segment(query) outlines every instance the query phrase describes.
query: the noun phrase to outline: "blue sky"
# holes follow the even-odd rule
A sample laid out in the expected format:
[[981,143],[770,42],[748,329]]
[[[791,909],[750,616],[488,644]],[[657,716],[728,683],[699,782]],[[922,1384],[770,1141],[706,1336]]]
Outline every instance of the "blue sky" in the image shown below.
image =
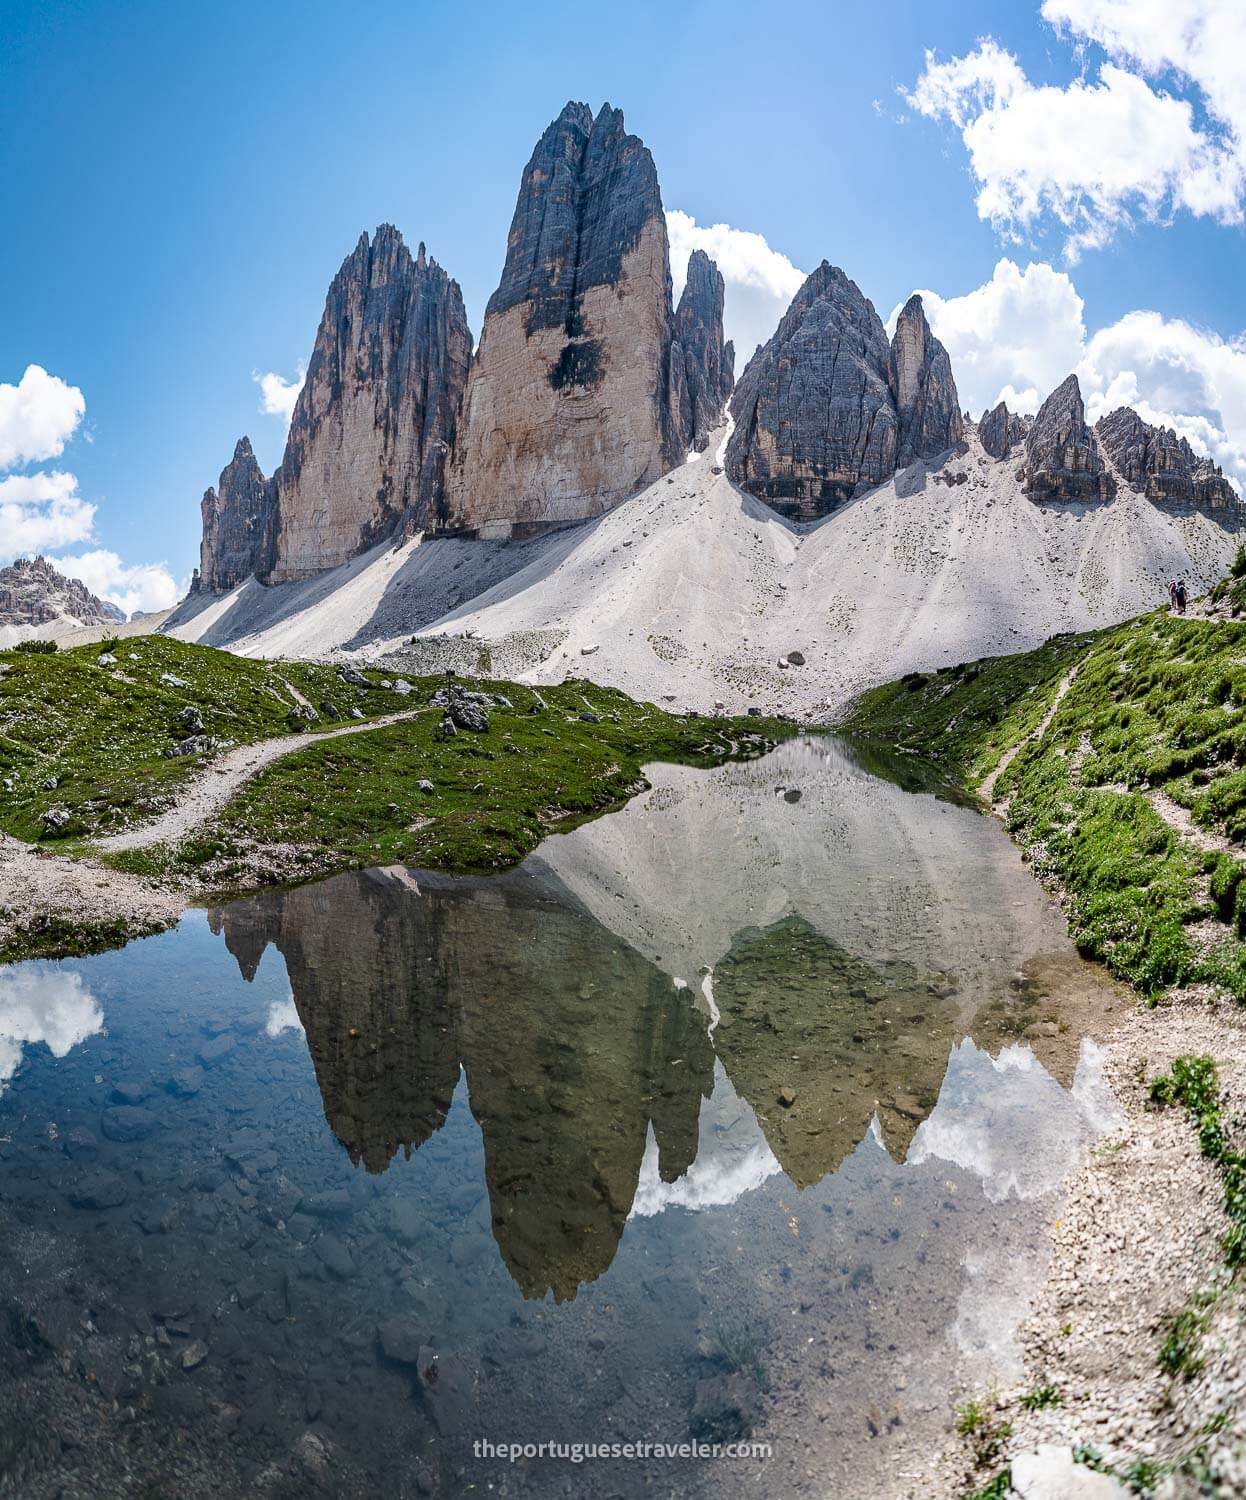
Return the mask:
[[[667,210],[764,237],[766,244],[720,237],[737,324],[750,331],[781,310],[790,278],[828,257],[855,277],[885,317],[914,289],[924,289],[968,405],[1008,392],[1032,403],[1077,364],[1090,397],[1129,400],[1171,419],[1240,478],[1246,466],[1246,299],[1239,167],[1246,116],[1246,25],[1239,0],[1051,0],[1020,3],[837,3],[577,5],[267,4],[5,0],[0,58],[0,160],[10,211],[0,245],[0,478],[0,560],[48,540],[57,556],[94,558],[78,571],[127,603],[154,604],[167,587],[158,574],[125,571],[160,564],[179,583],[197,559],[200,496],[247,432],[267,472],[280,460],[285,419],[262,411],[256,373],[293,378],[309,353],[329,280],[362,231],[388,219],[434,254],[462,286],[474,334],[499,274],[520,171],[537,136],[568,98],[617,104],[654,153]],[[18,385],[32,363],[81,394],[85,415],[60,391]],[[50,421],[51,436],[18,429]]]

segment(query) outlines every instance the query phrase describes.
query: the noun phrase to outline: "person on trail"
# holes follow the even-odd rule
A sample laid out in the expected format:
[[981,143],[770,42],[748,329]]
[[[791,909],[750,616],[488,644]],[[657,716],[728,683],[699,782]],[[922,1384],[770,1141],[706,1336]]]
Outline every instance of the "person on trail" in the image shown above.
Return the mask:
[[1174,613],[1178,608],[1177,594],[1177,586],[1175,580],[1170,580],[1168,588],[1170,603],[1170,608]]
[[1187,597],[1185,585],[1183,580],[1178,580],[1176,585],[1177,605],[1179,613],[1184,614],[1186,610]]

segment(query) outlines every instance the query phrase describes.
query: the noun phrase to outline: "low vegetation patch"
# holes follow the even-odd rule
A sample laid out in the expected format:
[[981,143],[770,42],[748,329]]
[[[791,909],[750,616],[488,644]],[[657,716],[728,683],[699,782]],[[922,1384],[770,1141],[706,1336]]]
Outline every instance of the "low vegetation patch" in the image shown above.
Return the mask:
[[0,965],[28,959],[91,955],[122,947],[134,939],[150,936],[163,930],[167,923],[133,918],[112,918],[96,920],[71,920],[48,914],[30,924],[11,931],[0,942]]
[[[878,738],[933,757],[972,788],[999,769],[994,795],[1008,801],[1008,826],[1034,859],[1037,874],[1057,879],[1069,894],[1069,929],[1083,954],[1100,960],[1148,996],[1169,986],[1207,980],[1246,1000],[1246,861],[1214,844],[1246,841],[1246,621],[1171,616],[1159,611],[1105,631],[1055,638],[1035,651],[903,679],[863,695],[841,726],[851,735]],[[1041,737],[1035,734],[1073,668],[1077,672]],[[1173,803],[1192,831],[1174,828]],[[1246,586],[1246,573],[1225,587]]]
[[730,758],[760,755],[796,729],[779,721],[672,715],[585,680],[536,689],[499,681],[475,680],[461,685],[480,698],[488,728],[459,727],[447,734],[444,707],[432,702],[462,680],[443,677],[412,678],[408,705],[428,711],[367,733],[325,741],[277,760],[244,786],[220,815],[175,846],[128,851],[109,858],[118,867],[156,876],[187,876],[218,891],[315,878],[340,869],[397,863],[454,871],[486,872],[516,864],[548,834],[617,806],[646,785],[641,767],[659,761],[711,766]]
[[[0,654],[0,829],[27,841],[71,842],[115,832],[166,807],[182,784],[218,746],[244,743],[305,729],[314,734],[348,717],[352,708],[366,719],[405,707],[394,692],[381,688],[382,673],[365,673],[367,686],[343,681],[336,668],[323,664],[256,661],[154,634],[51,652],[31,650],[32,642]],[[186,746],[198,737],[205,743],[201,750]],[[312,704],[313,720],[300,700]]]
[[1184,1056],[1176,1059],[1170,1074],[1158,1078],[1151,1084],[1151,1098],[1161,1105],[1181,1105],[1188,1111],[1196,1128],[1203,1156],[1216,1164],[1222,1175],[1225,1211],[1231,1225],[1223,1242],[1225,1264],[1234,1271],[1246,1261],[1246,1154],[1237,1149],[1229,1138],[1218,1086],[1216,1065],[1212,1058],[1205,1056]]

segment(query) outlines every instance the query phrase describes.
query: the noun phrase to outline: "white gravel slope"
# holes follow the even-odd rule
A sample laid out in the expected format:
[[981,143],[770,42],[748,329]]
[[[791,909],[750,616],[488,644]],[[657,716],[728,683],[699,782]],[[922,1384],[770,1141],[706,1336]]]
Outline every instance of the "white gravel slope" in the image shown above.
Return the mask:
[[[1239,539],[1206,517],[1163,511],[1126,490],[1111,506],[1035,506],[1019,491],[1014,461],[994,462],[971,437],[968,452],[931,467],[917,466],[816,524],[796,527],[713,472],[712,448],[598,520],[522,544],[475,543],[449,539],[378,550],[310,586],[306,605],[292,610],[288,590],[252,586],[245,636],[178,625],[175,633],[259,655],[324,655],[339,648],[364,658],[400,651],[409,670],[442,664],[428,638],[474,633],[466,663],[489,641],[497,659],[523,662],[532,681],[554,681],[571,672],[615,685],[636,696],[704,707],[718,700],[737,710],[750,703],[818,714],[871,684],[914,670],[1032,647],[1056,632],[1102,626],[1164,603],[1168,577],[1183,576],[1196,594],[1221,575]],[[794,649],[805,653],[806,666],[780,670],[778,659]]]

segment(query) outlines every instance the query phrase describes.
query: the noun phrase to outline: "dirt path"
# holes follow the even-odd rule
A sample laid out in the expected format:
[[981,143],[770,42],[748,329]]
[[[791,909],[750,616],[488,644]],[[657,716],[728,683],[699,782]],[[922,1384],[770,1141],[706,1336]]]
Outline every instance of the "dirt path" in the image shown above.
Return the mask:
[[1226,853],[1240,856],[1245,852],[1242,845],[1215,833],[1202,828],[1195,823],[1191,813],[1162,790],[1154,789],[1145,793],[1151,806],[1169,827],[1184,839],[1202,852]]
[[150,821],[97,841],[94,847],[101,852],[115,852],[179,840],[221,810],[240,788],[268,765],[285,756],[335,738],[374,730],[432,711],[421,707],[311,735],[303,733],[267,739],[232,749],[208,764],[200,777],[179,792],[176,805]]
[[992,803],[994,788],[1000,776],[1012,762],[1024,746],[1043,737],[1054,718],[1064,697],[1075,680],[1080,663],[1077,663],[1061,680],[1052,703],[1038,726],[1029,734],[1006,752],[997,766],[982,782],[978,789],[979,796]]

